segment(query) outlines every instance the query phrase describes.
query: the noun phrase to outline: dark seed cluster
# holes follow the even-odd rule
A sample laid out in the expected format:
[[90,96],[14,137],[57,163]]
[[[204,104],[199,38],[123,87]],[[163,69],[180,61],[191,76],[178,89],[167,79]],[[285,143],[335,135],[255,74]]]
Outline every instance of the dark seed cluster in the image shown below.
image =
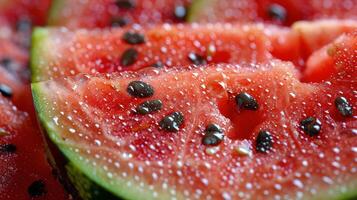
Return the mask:
[[131,96],[141,98],[145,98],[153,96],[154,92],[154,90],[152,86],[142,81],[134,81],[130,82],[127,88],[127,91]]
[[270,132],[265,130],[263,130],[259,132],[256,139],[256,149],[257,151],[262,153],[266,153],[272,149],[273,141],[273,140],[272,136]]
[[127,50],[123,52],[122,56],[120,61],[122,66],[129,66],[135,63],[138,57],[138,51],[136,49],[132,48],[128,48]]
[[134,0],[116,0],[115,3],[118,8],[125,9],[130,9],[135,8],[135,4]]
[[239,109],[252,110],[258,110],[259,106],[255,98],[253,97],[249,94],[245,92],[236,95],[235,100],[237,105]]
[[195,53],[191,52],[190,54],[189,52],[188,58],[193,64],[198,65],[202,65],[206,64],[206,60],[201,56]]
[[149,114],[150,114],[157,111],[161,110],[162,106],[162,104],[161,100],[148,100],[150,101],[146,101],[137,106],[135,110],[136,112],[137,113],[142,115]]
[[268,16],[275,20],[277,20],[281,22],[282,22],[286,21],[287,15],[286,9],[282,6],[278,4],[272,4],[268,7],[267,12]]
[[122,39],[129,44],[133,44],[133,45],[137,44],[141,44],[145,43],[145,39],[144,35],[139,33],[133,32],[129,32],[131,31],[124,33],[124,34],[122,38]]
[[353,113],[353,109],[351,105],[345,97],[340,96],[335,99],[335,103],[334,101],[336,107],[340,114],[344,117],[352,117]]
[[209,146],[215,146],[219,144],[223,141],[224,137],[223,131],[218,125],[214,124],[210,124],[206,127],[205,132],[205,134],[203,138],[202,139],[202,144]]
[[8,86],[4,84],[1,84],[0,82],[0,92],[4,97],[8,97],[9,98],[13,96],[13,92],[11,88]]
[[321,129],[321,121],[320,123],[319,119],[313,117],[309,117],[301,121],[300,125],[304,132],[310,136],[313,136],[318,135]]
[[47,193],[46,187],[44,181],[42,180],[37,180],[33,182],[28,188],[28,193],[30,197],[38,197],[43,195]]
[[159,126],[164,130],[170,132],[175,132],[179,131],[180,126],[183,124],[184,118],[183,114],[180,112],[174,112],[166,116],[159,122]]
[[11,144],[3,144],[1,145],[0,146],[0,152],[7,153],[15,153],[17,149],[16,146],[17,145]]
[[181,21],[185,21],[187,14],[187,8],[185,6],[179,5],[175,7],[174,14],[175,18]]

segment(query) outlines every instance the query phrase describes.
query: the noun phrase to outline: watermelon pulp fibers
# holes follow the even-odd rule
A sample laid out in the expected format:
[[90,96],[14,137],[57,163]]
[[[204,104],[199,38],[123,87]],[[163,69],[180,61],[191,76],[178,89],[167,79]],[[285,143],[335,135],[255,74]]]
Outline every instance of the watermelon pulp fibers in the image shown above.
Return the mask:
[[[213,66],[163,70],[152,69],[144,72],[129,72],[98,75],[83,75],[32,84],[36,107],[38,111],[40,119],[51,139],[67,157],[74,166],[84,173],[87,177],[115,195],[130,199],[143,198],[150,199],[158,197],[165,199],[172,197],[183,198],[187,197],[219,199],[250,198],[264,199],[269,198],[339,198],[355,196],[357,175],[355,166],[351,158],[356,154],[356,118],[355,113],[344,118],[334,104],[335,98],[344,96],[354,111],[357,105],[355,87],[357,72],[353,61],[347,58],[356,57],[355,44],[346,43],[356,38],[357,33],[346,36],[340,44],[349,44],[348,48],[336,49],[336,61],[333,65],[339,66],[337,72],[324,83],[308,84],[299,82],[296,78],[296,72],[291,64],[273,60],[257,68],[253,67],[220,64]],[[223,141],[215,147],[202,144],[205,129],[210,122],[219,125],[223,130],[225,137]],[[154,92],[149,98],[135,98],[127,92],[129,84],[138,80],[153,86]],[[147,100],[162,100],[163,109],[148,115],[140,115],[132,112],[137,106]],[[259,105],[257,110],[238,109],[234,99],[236,95],[243,92],[250,93]],[[183,116],[176,133],[169,131],[162,126],[161,120],[174,112],[180,112]],[[308,131],[302,129],[302,120],[313,117],[319,120],[318,126],[321,130],[315,135]],[[257,146],[260,131],[268,131],[271,136],[270,144],[268,150],[263,152]]]

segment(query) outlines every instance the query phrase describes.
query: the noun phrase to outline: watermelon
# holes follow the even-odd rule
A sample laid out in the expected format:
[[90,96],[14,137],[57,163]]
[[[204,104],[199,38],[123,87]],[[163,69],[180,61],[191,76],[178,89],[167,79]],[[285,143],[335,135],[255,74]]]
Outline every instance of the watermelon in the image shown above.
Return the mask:
[[357,5],[355,1],[343,0],[340,1],[336,0],[286,0],[257,0],[253,1],[249,0],[242,0],[238,1],[228,0],[194,0],[188,14],[188,21],[193,22],[232,22],[261,21],[283,25],[290,25],[296,21],[305,20],[325,19],[329,18],[342,19],[357,19]]
[[[64,155],[68,161],[65,167],[70,178],[82,198],[91,199],[92,195],[108,195],[130,199],[168,199],[172,198],[223,199],[339,199],[356,197],[357,179],[355,164],[351,159],[355,157],[357,140],[355,136],[357,127],[355,111],[357,107],[355,88],[357,73],[353,60],[356,50],[346,48],[355,44],[351,43],[335,53],[339,68],[326,82],[312,84],[302,83],[297,79],[297,72],[293,65],[275,59],[257,64],[242,64],[238,65],[220,64],[201,66],[182,67],[160,70],[152,68],[137,72],[126,72],[106,74],[80,75],[32,84],[34,99],[39,118],[50,139]],[[347,38],[355,38],[356,34],[349,34]],[[92,185],[101,189],[92,190]]]
[[[35,30],[33,36],[32,59],[31,57],[32,78],[34,82],[81,73],[97,73],[123,71],[136,71],[153,66],[157,68],[163,67],[182,66],[193,64],[199,65],[207,63],[213,63],[224,62],[228,63],[243,62],[263,62],[273,57],[270,52],[273,48],[262,24],[252,25],[232,25],[228,24],[202,25],[170,25],[166,24],[152,27],[133,26],[122,29],[90,30],[81,30],[71,31],[60,28],[43,28]],[[281,31],[282,35],[289,35],[287,31]],[[277,41],[275,45],[280,46]]]
[[[356,31],[348,35],[344,34],[335,40],[334,42],[327,45],[312,54],[309,58],[307,62],[307,67],[304,73],[303,80],[313,82],[320,82],[328,79],[332,75],[336,73],[341,67],[342,63],[348,62],[352,66],[357,67],[357,33]],[[342,54],[343,56],[339,55]]]
[[89,0],[85,1],[59,0],[54,0],[49,17],[48,24],[55,26],[64,26],[72,28],[79,28],[77,27],[88,28],[118,26],[123,26],[130,23],[137,23],[146,24],[166,22],[180,22],[184,21],[186,14],[186,8],[189,4],[191,0],[148,0],[144,1],[138,0]]
[[219,63],[237,63],[248,62],[257,63],[267,61],[273,57],[292,62],[303,72],[305,65],[305,61],[312,52],[327,44],[342,33],[352,32],[357,26],[357,22],[350,20],[326,20],[313,22],[299,22],[291,29],[271,25],[255,24],[237,24],[177,25],[139,26],[135,25],[121,29],[91,30],[77,30],[73,31],[61,28],[42,28],[36,29],[33,35],[32,57],[31,62],[32,78],[34,82],[81,73],[97,73],[121,71],[135,71],[154,66],[157,67],[186,66],[190,64]]
[[9,100],[4,97],[0,96],[0,106],[1,110],[0,115],[0,172],[1,176],[0,181],[0,196],[2,200],[40,199],[48,199],[59,200],[68,199],[68,197],[61,186],[57,181],[49,165],[46,161],[43,142],[39,132],[32,123],[27,113],[18,110]]

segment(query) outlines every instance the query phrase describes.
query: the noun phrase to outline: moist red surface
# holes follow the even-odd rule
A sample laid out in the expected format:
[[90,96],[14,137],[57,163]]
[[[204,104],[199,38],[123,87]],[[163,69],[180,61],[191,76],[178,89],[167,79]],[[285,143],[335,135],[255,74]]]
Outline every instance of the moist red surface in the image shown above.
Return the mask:
[[[137,73],[130,73],[74,77],[36,84],[34,89],[44,96],[39,96],[38,101],[52,109],[44,108],[41,115],[48,117],[43,122],[54,129],[52,133],[58,134],[69,147],[75,147],[76,154],[95,160],[96,166],[105,165],[111,173],[111,177],[130,178],[131,174],[139,176],[135,180],[153,185],[155,191],[169,194],[170,186],[174,185],[176,193],[216,198],[247,198],[251,197],[262,198],[266,196],[285,195],[291,198],[298,196],[309,197],[316,194],[326,197],[339,194],[342,190],[334,191],[335,187],[344,186],[353,190],[355,186],[356,175],[354,165],[350,160],[355,153],[356,114],[351,117],[342,117],[334,105],[334,101],[337,96],[345,96],[355,111],[357,107],[356,94],[356,69],[354,63],[348,60],[350,49],[338,54],[341,61],[339,71],[329,78],[330,82],[317,84],[307,84],[297,81],[293,66],[276,61],[272,61],[257,68],[217,65],[211,67],[188,69],[155,70]],[[201,143],[205,127],[210,123],[215,123],[222,127],[226,137],[215,151]],[[132,80],[141,80],[153,86],[155,92],[152,97],[144,99],[133,98],[126,92],[126,88]],[[184,122],[177,133],[171,133],[159,129],[158,123],[165,115],[176,111],[183,112]],[[260,106],[257,112],[237,109],[233,99],[235,95],[244,91],[255,97]],[[153,114],[144,116],[133,114],[132,110],[141,102],[159,98],[163,103],[163,109]],[[272,150],[265,154],[256,151],[255,142],[259,130],[268,130],[272,135],[274,141]],[[310,116],[318,118],[323,123],[319,135],[314,137],[309,136],[300,129],[300,121]],[[236,149],[245,145],[252,155],[239,153]],[[114,160],[119,163],[120,171],[114,163],[107,160]],[[112,180],[104,175],[103,181]],[[161,185],[169,185],[166,191]],[[97,148],[102,145],[110,149]],[[121,156],[108,152],[119,152]],[[56,122],[50,121],[56,117]],[[144,170],[140,171],[140,165]]]
[[28,114],[20,111],[6,99],[4,97],[0,97],[0,116],[1,120],[0,125],[1,130],[0,137],[0,145],[2,149],[5,144],[14,144],[16,147],[16,152],[12,153],[8,153],[2,150],[0,152],[0,172],[1,176],[0,181],[0,187],[1,199],[6,200],[15,200],[30,199],[28,192],[28,188],[34,181],[39,180],[44,181],[47,192],[45,195],[35,198],[38,199],[47,199],[62,200],[68,198],[65,194],[64,190],[54,177],[53,173],[45,157],[44,147],[41,135],[36,127],[29,118]]
[[181,22],[175,17],[174,12],[176,6],[184,6],[189,4],[190,0],[157,0],[133,1],[135,6],[134,8],[121,8],[116,5],[114,0],[91,0],[83,2],[79,2],[68,0],[55,2],[57,5],[53,7],[49,22],[50,25],[59,25],[74,28],[83,27],[88,28],[103,27],[107,27],[112,25],[113,20],[118,19],[122,19],[130,23],[137,23],[146,24],[168,22]]

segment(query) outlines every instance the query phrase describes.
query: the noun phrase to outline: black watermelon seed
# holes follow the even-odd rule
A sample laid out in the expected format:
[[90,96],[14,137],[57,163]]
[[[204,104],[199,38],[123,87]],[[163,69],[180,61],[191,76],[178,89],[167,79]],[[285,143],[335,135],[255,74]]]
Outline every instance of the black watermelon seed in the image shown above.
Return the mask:
[[137,113],[143,115],[153,113],[153,112],[161,110],[162,106],[162,104],[161,100],[148,100],[150,101],[146,101],[137,106],[135,110],[136,112]]
[[269,131],[266,131],[264,130],[259,132],[257,137],[256,140],[256,149],[257,151],[262,153],[266,153],[272,149],[273,141],[272,135],[271,135]]
[[126,19],[121,17],[115,17],[111,19],[111,26],[114,27],[122,27],[128,24],[130,22]]
[[7,58],[2,58],[0,61],[0,65],[5,68],[8,69],[9,69],[12,63],[13,62],[11,58],[9,58],[5,57]]
[[309,117],[305,119],[300,122],[301,127],[304,131],[306,133],[310,136],[314,136],[316,135],[320,132],[321,128],[321,122],[317,119],[313,117]]
[[16,145],[12,144],[4,144],[0,145],[0,152],[7,153],[15,153],[17,149]]
[[131,82],[130,82],[127,88],[127,91],[131,96],[141,98],[145,98],[150,97],[154,94],[154,90],[152,86],[144,82],[140,81],[133,81]]
[[164,65],[161,61],[157,61],[157,62],[152,64],[151,67],[157,68],[161,68],[165,66]]
[[129,31],[124,34],[122,39],[129,44],[141,44],[145,43],[145,38],[143,34],[132,32]]
[[32,23],[31,20],[27,19],[21,19],[17,21],[16,26],[16,30],[20,32],[30,32],[32,27]]
[[0,93],[5,97],[10,97],[8,98],[12,97],[13,93],[12,89],[8,86],[4,84],[0,84]]
[[115,3],[117,7],[124,9],[131,9],[135,7],[135,2],[132,0],[116,0]]
[[38,197],[43,195],[47,193],[46,187],[44,181],[40,180],[37,180],[33,182],[28,188],[28,193],[30,196],[31,197]]
[[174,11],[174,15],[176,18],[177,19],[181,21],[185,21],[187,14],[187,8],[185,6],[179,5],[180,6],[176,6]]
[[239,109],[252,110],[258,110],[259,106],[255,98],[253,97],[249,94],[245,92],[236,95],[235,100],[237,105]]
[[159,126],[164,130],[170,132],[175,132],[179,131],[179,129],[182,124],[184,120],[184,117],[182,113],[180,112],[175,112],[166,116],[159,122]]
[[340,96],[335,99],[335,105],[340,114],[345,117],[352,117],[353,113],[353,109],[351,105],[345,97]]
[[223,133],[219,132],[208,132],[210,133],[206,133],[202,139],[202,144],[209,146],[215,146],[219,144],[223,141],[224,135]]
[[213,132],[218,132],[222,133],[223,132],[219,125],[215,124],[210,124],[206,127],[205,131],[206,133]]
[[284,22],[285,21],[287,17],[287,13],[285,8],[278,4],[272,4],[268,7],[267,12],[268,16],[272,18],[273,19],[278,20],[282,22]]
[[129,66],[135,63],[137,59],[138,55],[138,51],[137,50],[133,48],[131,48],[127,49],[127,50],[123,52],[121,59],[121,65],[125,66]]
[[188,58],[193,64],[198,65],[202,65],[206,64],[206,60],[201,56],[195,53],[191,52],[190,54],[189,52]]

